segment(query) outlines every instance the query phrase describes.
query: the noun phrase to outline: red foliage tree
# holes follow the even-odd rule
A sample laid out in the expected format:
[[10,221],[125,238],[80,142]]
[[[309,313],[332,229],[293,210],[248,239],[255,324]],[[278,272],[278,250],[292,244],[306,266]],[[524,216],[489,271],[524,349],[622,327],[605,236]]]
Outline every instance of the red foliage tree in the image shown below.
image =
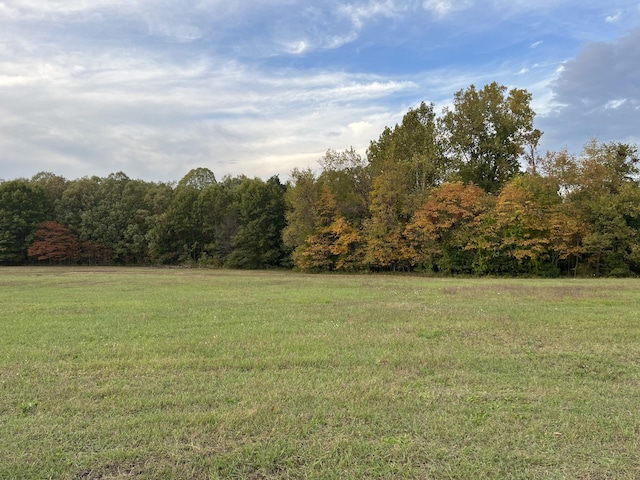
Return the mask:
[[54,221],[46,221],[40,223],[38,230],[34,234],[35,240],[28,249],[28,256],[39,261],[47,261],[51,263],[55,262],[60,263],[77,261],[80,253],[80,245],[77,236],[68,228]]

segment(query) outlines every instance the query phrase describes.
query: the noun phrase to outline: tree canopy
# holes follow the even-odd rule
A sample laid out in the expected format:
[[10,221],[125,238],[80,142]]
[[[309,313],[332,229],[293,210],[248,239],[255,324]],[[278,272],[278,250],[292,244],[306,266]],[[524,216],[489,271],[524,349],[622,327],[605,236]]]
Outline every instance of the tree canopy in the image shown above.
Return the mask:
[[636,145],[588,140],[582,152],[537,152],[542,132],[535,127],[530,93],[492,83],[478,90],[474,85],[455,93],[451,106],[437,114],[432,103],[423,102],[407,111],[399,124],[385,128],[377,139],[372,140],[364,158],[351,147],[342,151],[328,149],[315,169],[294,169],[285,184],[277,176],[267,179],[227,176],[218,180],[209,168],[194,168],[176,183],[156,183],[132,179],[123,172],[69,180],[50,172],[40,172],[31,178],[0,182],[0,265],[29,263],[164,264],[240,268],[294,268],[305,271],[412,271],[473,274],[582,275],[640,275],[640,162]]

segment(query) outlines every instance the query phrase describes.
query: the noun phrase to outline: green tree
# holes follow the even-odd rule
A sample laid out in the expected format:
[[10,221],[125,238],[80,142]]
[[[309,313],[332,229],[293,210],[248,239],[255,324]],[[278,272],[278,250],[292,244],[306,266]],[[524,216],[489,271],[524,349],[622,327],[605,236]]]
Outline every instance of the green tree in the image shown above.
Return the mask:
[[637,183],[638,177],[640,160],[637,155],[637,147],[617,142],[607,143],[600,143],[593,139],[585,145],[579,160],[578,174],[579,178],[579,190],[576,196],[580,196],[583,191],[587,197],[596,192],[601,193],[618,194],[621,188],[626,184]]
[[373,177],[392,169],[401,171],[407,194],[420,194],[450,179],[452,173],[452,166],[444,153],[433,105],[422,102],[417,108],[409,110],[403,117],[401,124],[397,125],[392,129],[387,127],[376,141],[371,142],[367,154]]
[[274,176],[265,182],[260,179],[246,179],[241,183],[236,192],[236,198],[241,224],[232,242],[233,251],[226,260],[225,265],[236,268],[260,268],[280,265],[285,255],[285,251],[282,241],[282,232],[285,226],[285,202],[284,198],[286,187],[280,182],[278,177]]
[[33,184],[38,185],[44,192],[51,206],[55,207],[62,197],[69,183],[68,179],[50,172],[39,172],[31,178],[30,182]]
[[177,188],[191,188],[200,191],[211,185],[216,183],[216,179],[214,174],[210,169],[202,167],[191,169],[179,182]]
[[458,164],[460,178],[465,182],[472,182],[491,193],[498,192],[506,182],[520,171],[519,157],[524,153],[524,146],[533,139],[539,140],[541,132],[535,130],[533,124],[535,113],[530,106],[531,94],[521,89],[512,89],[507,94],[507,88],[494,82],[478,91],[472,84],[468,89],[458,91],[454,96],[453,109],[445,109],[441,122],[449,152]]
[[154,263],[170,263],[175,252],[171,245],[170,230],[167,219],[167,213],[174,197],[174,190],[173,185],[166,183],[154,183],[149,185],[145,194],[144,203],[147,207],[147,214],[145,219],[146,227],[145,240],[147,247],[148,261]]
[[364,160],[354,149],[351,148],[341,152],[329,149],[319,161],[322,171],[318,179],[318,184],[328,186],[335,197],[338,212],[347,219],[355,224],[361,224],[368,213],[368,199],[371,183],[368,169]]
[[81,241],[93,239],[94,234],[92,228],[93,222],[88,220],[92,217],[90,213],[97,206],[99,199],[99,184],[101,180],[98,176],[92,177],[84,177],[70,181],[66,186],[59,201],[55,203],[55,218],[59,223],[64,225],[78,235]]
[[286,214],[285,212],[286,225],[283,231],[283,241],[285,246],[292,251],[305,243],[308,237],[312,235],[316,228],[316,216],[317,218],[316,206],[320,193],[319,183],[311,169],[300,170],[295,168],[291,174],[291,180],[285,194]]
[[372,188],[369,201],[369,219],[364,223],[365,250],[364,261],[373,269],[401,270],[410,268],[410,258],[407,240],[404,235],[405,228],[410,219],[428,195],[431,189],[439,185],[451,176],[450,165],[443,153],[433,106],[422,102],[418,108],[409,110],[403,117],[402,122],[391,129],[387,127],[376,141],[372,141],[367,153],[372,177]]
[[578,160],[576,156],[568,152],[568,149],[557,152],[547,152],[545,156],[540,158],[538,162],[537,174],[551,182],[555,187],[560,196],[565,199],[576,189],[578,184],[579,170]]
[[40,223],[52,215],[51,206],[42,188],[23,179],[0,183],[0,264],[20,264],[26,261],[28,248],[31,243],[33,234]]
[[623,275],[631,272],[631,266],[636,264],[633,252],[637,249],[640,231],[638,229],[640,214],[636,200],[640,199],[639,195],[638,168],[639,161],[636,147],[620,143],[599,143],[595,140],[590,140],[577,160],[576,186],[568,196],[568,200],[573,203],[588,226],[582,240],[583,252],[595,275]]
[[[121,230],[114,248],[115,253],[122,263],[134,264],[147,263],[150,258],[148,235],[154,223],[154,217],[157,213],[157,207],[154,203],[154,197],[158,190],[154,184],[140,180],[130,180],[125,182],[122,191],[122,199],[116,203],[116,207],[112,214],[121,219]],[[149,194],[152,190],[156,193]]]
[[112,251],[112,262],[122,264],[143,262],[148,255],[147,250],[146,234],[148,229],[147,222],[150,208],[145,204],[145,200],[148,184],[139,180],[133,180],[121,171],[99,179],[94,186],[93,203],[82,214],[82,240],[90,240],[107,247]]
[[[56,217],[58,222],[70,228],[79,238],[81,242],[92,242],[100,247],[99,255],[90,254],[91,262],[100,260],[123,264],[137,264],[157,260],[166,246],[161,232],[164,225],[166,212],[173,198],[172,187],[166,184],[157,184],[131,179],[121,171],[104,178],[96,177],[78,179],[67,183],[61,197],[56,203]],[[104,254],[105,249],[109,250],[109,255]],[[90,251],[97,251],[94,247]]]
[[625,218],[625,214],[616,196],[602,193],[580,203],[584,217],[588,223],[588,229],[582,240],[583,250],[596,276],[613,274],[617,275],[629,273],[630,267],[626,257],[630,246],[637,242],[638,231],[630,226]]
[[174,252],[167,257],[173,258],[180,262],[198,262],[202,255],[206,254],[205,247],[211,243],[211,238],[207,235],[204,216],[209,208],[199,200],[202,192],[216,183],[215,177],[209,169],[203,168],[197,168],[189,171],[180,181],[177,186],[165,219],[168,237],[167,242]]

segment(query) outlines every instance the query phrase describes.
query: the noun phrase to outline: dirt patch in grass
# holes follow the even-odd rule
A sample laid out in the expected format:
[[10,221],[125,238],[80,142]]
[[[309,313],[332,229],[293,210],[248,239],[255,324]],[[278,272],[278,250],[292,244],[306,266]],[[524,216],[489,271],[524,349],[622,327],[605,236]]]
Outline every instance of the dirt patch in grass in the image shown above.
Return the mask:
[[144,474],[144,466],[131,463],[120,464],[111,462],[104,465],[96,469],[83,469],[78,472],[75,477],[78,480],[103,480],[123,478],[138,478]]

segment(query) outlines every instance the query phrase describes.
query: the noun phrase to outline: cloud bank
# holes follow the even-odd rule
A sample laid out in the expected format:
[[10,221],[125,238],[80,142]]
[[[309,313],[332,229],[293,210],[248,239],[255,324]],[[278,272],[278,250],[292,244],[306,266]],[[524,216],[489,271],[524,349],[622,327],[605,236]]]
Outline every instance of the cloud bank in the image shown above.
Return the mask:
[[602,141],[618,141],[640,144],[640,67],[640,27],[612,43],[597,43],[589,44],[573,59],[564,64],[556,81],[552,83],[553,101],[557,108],[543,122],[548,142],[559,145],[564,143],[570,150],[576,151],[581,146],[577,144],[581,138],[583,143],[590,138],[596,138]]

